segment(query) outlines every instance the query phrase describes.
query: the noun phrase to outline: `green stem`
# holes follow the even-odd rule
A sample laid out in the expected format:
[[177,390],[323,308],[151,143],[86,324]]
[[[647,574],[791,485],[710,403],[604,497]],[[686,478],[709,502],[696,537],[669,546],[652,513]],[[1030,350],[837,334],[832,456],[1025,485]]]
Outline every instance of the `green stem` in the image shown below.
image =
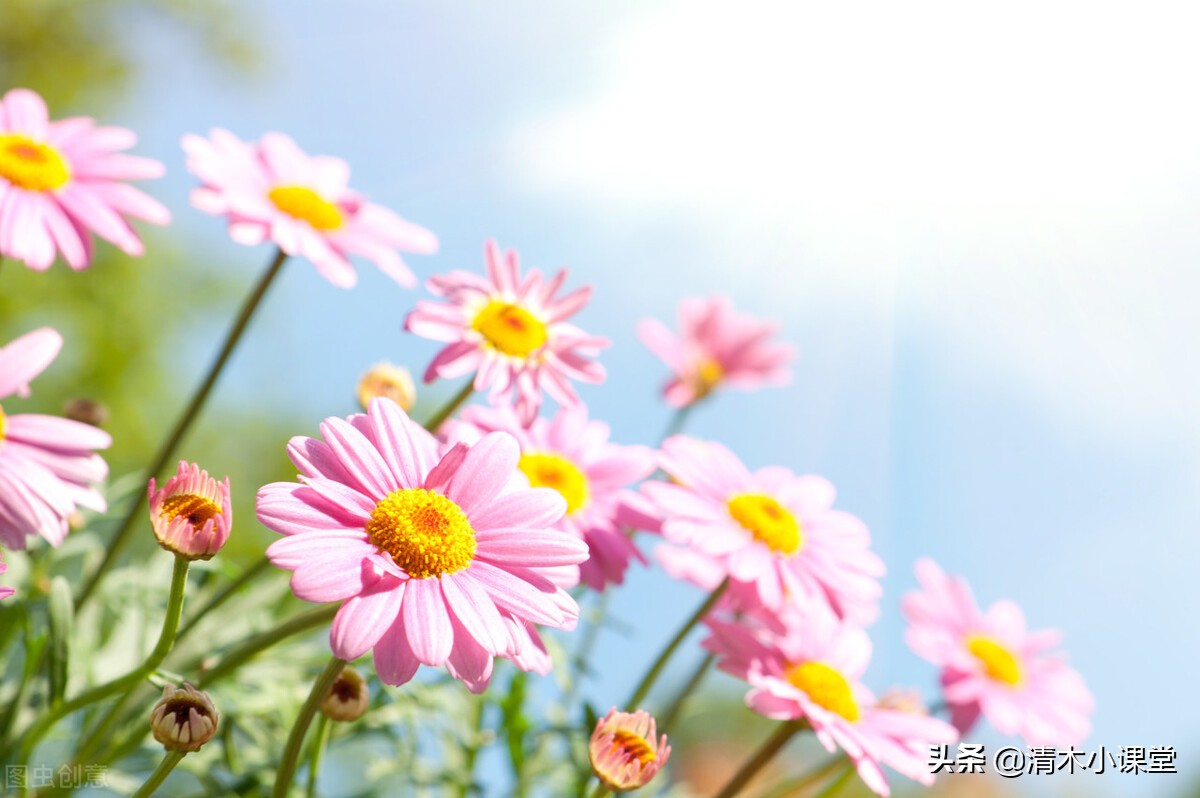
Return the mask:
[[[221,350],[197,391],[160,448],[146,473],[146,480],[157,477],[162,471],[198,416],[229,358],[236,347],[256,309],[287,258],[286,252],[279,250],[264,274],[245,301],[225,340]],[[102,562],[85,583],[76,601],[76,612],[88,600],[109,568],[115,561],[129,540],[135,518],[145,506],[147,495],[139,492],[112,540],[108,545]]]
[[474,392],[474,375],[470,380],[444,405],[427,420],[424,425],[426,430],[435,433],[442,423],[452,415]]
[[584,622],[585,626],[580,644],[572,659],[575,665],[574,672],[565,692],[562,705],[569,707],[581,687],[588,661],[597,642],[602,628],[602,622],[612,601],[613,591],[609,590],[602,592]]
[[716,604],[727,588],[729,583],[727,578],[714,590],[684,624],[666,646],[623,706],[624,711],[633,712],[646,696],[674,652],[691,631]]
[[808,726],[804,720],[783,721],[776,730],[741,768],[714,798],[731,798],[739,792],[758,772],[765,765],[788,743],[795,734]]
[[600,783],[591,794],[591,798],[605,798],[611,794],[611,790],[602,783]]
[[314,683],[309,695],[302,707],[290,733],[277,774],[273,792],[274,798],[286,798],[289,786],[293,777],[305,735],[320,703],[327,694],[346,664],[345,660],[333,657]]
[[276,627],[249,638],[231,650],[212,668],[202,673],[196,681],[196,687],[203,688],[223,678],[259,653],[292,636],[322,625],[332,620],[340,605],[332,604],[319,607],[306,613],[294,617]]
[[704,679],[709,669],[715,661],[715,655],[708,653],[694,671],[691,676],[677,694],[667,709],[656,717],[658,729],[669,730],[678,716],[684,704]]
[[[340,605],[327,605],[294,617],[276,627],[247,639],[232,649],[212,668],[200,674],[195,683],[198,688],[203,688],[226,677],[247,661],[263,651],[290,637],[323,625],[333,618]],[[121,759],[136,749],[145,733],[145,729],[140,729],[131,735],[127,735],[117,743],[108,747],[98,764],[106,764]]]
[[134,688],[160,665],[173,646],[182,610],[190,560],[176,555],[167,608],[160,637],[153,651],[141,665],[123,676],[87,691],[50,709],[24,733],[20,749],[20,763],[26,763],[36,744],[59,720],[77,710],[115,694],[123,693]]
[[845,757],[838,755],[832,757],[793,779],[784,781],[761,798],[792,798],[808,787],[819,781],[845,763]]
[[318,775],[324,752],[328,743],[332,726],[327,716],[321,714],[317,721],[317,727],[314,740],[310,754],[306,794],[307,798],[316,798],[317,792],[316,788]]
[[833,782],[818,794],[815,798],[829,798],[839,792],[844,785],[849,781],[856,772],[852,762],[847,761],[845,768],[841,775]]
[[470,697],[474,704],[472,710],[471,737],[464,752],[463,779],[458,786],[460,798],[466,798],[471,794],[474,783],[474,771],[483,735],[484,721],[484,715],[486,704],[483,695],[474,695]]
[[681,432],[692,410],[697,402],[693,402],[675,411],[670,420],[666,429],[663,434],[660,442],[665,440]]
[[247,568],[233,581],[224,587],[204,604],[192,615],[188,619],[179,632],[178,637],[182,639],[208,614],[221,606],[239,590],[270,566],[270,560],[264,555]]
[[133,794],[132,798],[147,798],[154,795],[157,789],[182,759],[186,752],[178,751],[169,751],[157,768],[137,792]]

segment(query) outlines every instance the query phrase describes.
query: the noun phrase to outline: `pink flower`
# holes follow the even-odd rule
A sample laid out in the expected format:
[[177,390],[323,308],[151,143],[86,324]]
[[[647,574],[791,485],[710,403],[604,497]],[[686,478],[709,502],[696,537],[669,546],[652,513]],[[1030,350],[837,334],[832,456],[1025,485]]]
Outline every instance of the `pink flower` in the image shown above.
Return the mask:
[[439,456],[438,443],[389,399],[373,399],[366,415],[327,419],[320,427],[324,441],[297,436],[289,443],[289,456],[300,471],[300,483],[273,483],[259,490],[256,514],[267,527],[287,536],[266,550],[274,565],[294,572],[290,584],[298,598],[316,602],[343,601],[332,625],[330,639],[334,655],[350,661],[373,649],[377,673],[386,684],[407,683],[420,664],[443,666],[475,692],[484,690],[491,675],[493,657],[520,653],[528,641],[516,638],[510,620],[563,628],[575,623],[579,608],[566,592],[545,577],[543,570],[576,565],[587,556],[584,544],[551,528],[563,515],[566,503],[555,490],[524,488],[516,478],[519,449],[512,436],[492,432],[473,445],[457,444]]
[[605,377],[603,366],[589,359],[610,343],[606,339],[589,335],[565,321],[586,305],[592,291],[589,286],[555,299],[567,276],[565,269],[546,281],[536,269],[521,279],[517,253],[510,250],[503,257],[494,241],[485,244],[487,278],[460,271],[429,279],[427,289],[448,302],[420,301],[405,322],[406,329],[424,338],[447,343],[426,369],[425,380],[460,377],[475,371],[474,390],[490,388],[494,405],[507,393],[515,397],[515,407],[523,425],[531,424],[541,405],[543,389],[562,405],[575,405],[579,400],[568,380],[600,383]]
[[96,127],[92,118],[76,117],[50,122],[44,99],[29,89],[12,89],[0,101],[0,254],[40,271],[49,268],[59,252],[73,270],[86,269],[92,258],[92,232],[134,257],[143,254],[144,245],[125,217],[132,217],[162,226],[171,220],[166,207],[123,181],[161,177],[165,170],[160,162],[122,153],[137,142],[134,132],[118,127]]
[[615,707],[603,718],[599,719],[589,742],[589,758],[594,772],[605,787],[615,791],[626,791],[638,789],[648,784],[667,762],[671,753],[666,734],[657,739],[655,719],[643,709],[632,713],[617,711]]
[[767,467],[751,473],[732,452],[719,444],[676,435],[664,442],[659,464],[672,480],[644,482],[641,494],[655,506],[661,519],[660,531],[671,546],[661,546],[655,555],[670,574],[712,590],[727,577],[731,583],[730,597],[740,598],[748,611],[760,602],[769,611],[780,611],[787,603],[827,605],[839,616],[861,624],[874,619],[882,590],[877,579],[886,571],[882,562],[869,548],[870,536],[863,522],[848,513],[831,509],[835,494],[832,484],[818,476],[798,476],[783,467]]
[[152,525],[160,547],[192,560],[209,560],[226,544],[232,524],[232,508],[229,478],[219,483],[196,465],[181,460],[178,465],[177,474],[169,479],[161,489],[156,489],[155,479],[151,478],[148,487],[148,503]]
[[188,169],[203,182],[192,194],[192,205],[203,212],[228,217],[230,238],[251,247],[270,239],[286,254],[310,259],[322,276],[338,287],[352,287],[358,278],[347,256],[358,255],[375,263],[384,273],[405,287],[415,286],[415,278],[396,251],[432,254],[439,246],[434,234],[365,199],[348,187],[349,166],[339,158],[305,155],[290,137],[280,133],[266,133],[257,144],[245,143],[224,129],[213,129],[210,139],[188,134],[183,140]]
[[934,781],[928,767],[930,745],[952,743],[959,737],[953,727],[912,707],[900,709],[878,701],[859,680],[870,660],[871,644],[863,629],[839,622],[825,609],[810,612],[805,623],[793,627],[781,636],[745,624],[707,621],[712,634],[703,646],[718,657],[717,667],[751,685],[745,701],[753,711],[776,720],[806,719],[827,752],[842,749],[853,762],[867,787],[880,796],[888,796],[890,791],[881,765],[886,765],[926,786]]
[[658,320],[648,318],[638,326],[638,335],[643,344],[668,365],[674,376],[663,390],[668,405],[681,408],[703,399],[720,386],[749,389],[786,383],[790,377],[787,366],[795,358],[792,346],[771,340],[776,331],[775,324],[736,313],[728,297],[718,296],[707,299],[692,298],[681,301],[678,312],[681,333],[677,336]]
[[[0,585],[0,600],[14,595],[15,591],[14,589],[9,587]],[[8,568],[7,564],[3,562],[2,553],[0,550],[0,576],[7,572]]]
[[475,406],[463,410],[461,422],[452,424],[452,438],[470,440],[492,431],[505,431],[517,439],[522,453],[518,468],[533,487],[548,487],[557,490],[567,502],[567,513],[555,527],[586,542],[589,548],[589,558],[580,567],[580,579],[591,588],[602,591],[607,583],[621,584],[631,559],[646,561],[631,539],[622,531],[619,515],[631,485],[649,476],[656,468],[654,452],[642,446],[621,446],[608,442],[609,428],[604,422],[589,421],[586,407],[582,404],[560,410],[552,420],[538,419],[525,429],[510,404],[490,408]]
[[1022,610],[1011,601],[997,601],[985,612],[980,611],[965,580],[948,576],[930,559],[920,559],[915,568],[922,590],[906,594],[902,606],[910,625],[905,636],[911,648],[923,658],[941,667],[944,697],[951,706],[953,723],[965,734],[982,713],[1001,733],[1023,737],[1029,746],[1065,746],[1079,744],[1089,734],[1094,701],[1081,676],[1067,665],[1062,654],[1049,653],[1061,640],[1057,630],[1027,631]]
[[[93,451],[111,446],[111,437],[104,431],[82,423],[52,416],[28,414],[6,416],[0,407],[0,542],[12,549],[25,549],[27,535],[39,534],[54,546],[59,545],[68,533],[68,519],[80,506],[103,512],[106,508],[105,498],[92,486],[107,477],[107,464]],[[12,395],[28,396],[30,382],[54,360],[63,345],[62,335],[50,328],[40,328],[13,341],[0,350],[0,401]]]

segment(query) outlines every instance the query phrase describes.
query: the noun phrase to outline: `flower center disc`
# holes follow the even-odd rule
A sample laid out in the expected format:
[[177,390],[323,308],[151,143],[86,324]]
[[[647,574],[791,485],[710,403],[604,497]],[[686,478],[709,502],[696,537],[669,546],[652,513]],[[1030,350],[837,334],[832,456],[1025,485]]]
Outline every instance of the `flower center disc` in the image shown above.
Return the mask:
[[532,487],[546,487],[554,489],[563,496],[567,503],[567,514],[570,515],[585,505],[589,497],[589,484],[586,476],[573,462],[559,455],[551,453],[528,453],[521,456],[518,467],[528,478]]
[[642,765],[655,761],[656,755],[647,742],[643,737],[635,733],[621,729],[613,731],[613,749],[619,750],[627,758],[635,758]]
[[853,722],[859,719],[859,710],[848,682],[838,671],[820,662],[805,662],[788,669],[785,674],[788,681],[794,686],[806,693],[813,702],[825,709]]
[[1021,680],[1021,669],[1017,657],[1008,649],[992,639],[981,635],[970,635],[967,640],[968,651],[980,661],[989,677],[1009,685],[1017,685]]
[[697,400],[704,398],[715,389],[724,377],[724,370],[720,363],[711,358],[705,358],[701,363],[693,378],[694,388]]
[[184,516],[190,525],[197,529],[203,527],[205,523],[222,512],[222,508],[205,497],[194,494],[179,494],[168,497],[162,504],[162,515],[170,521],[179,516]]
[[548,337],[545,324],[519,305],[492,300],[475,317],[471,326],[482,335],[492,347],[505,354],[516,357],[526,357],[544,345]]
[[2,407],[0,407],[0,441],[4,440],[5,436],[7,422],[5,413],[3,411]]
[[803,538],[801,526],[793,514],[772,497],[762,494],[739,494],[730,499],[727,504],[730,515],[757,540],[775,552],[787,555],[793,554],[803,546]]
[[324,231],[337,229],[342,226],[344,220],[340,209],[334,204],[326,200],[309,188],[298,186],[282,186],[272,189],[267,196],[277,208],[284,213],[310,224],[314,229]]
[[0,134],[0,176],[19,188],[32,191],[45,192],[52,191],[67,183],[71,176],[68,164],[58,151],[49,145],[38,142],[23,134]]
[[422,488],[411,488],[394,491],[377,503],[366,526],[366,531],[375,545],[390,555],[395,563],[413,578],[420,579],[461,571],[472,562],[476,549],[475,534],[464,511],[450,499]]

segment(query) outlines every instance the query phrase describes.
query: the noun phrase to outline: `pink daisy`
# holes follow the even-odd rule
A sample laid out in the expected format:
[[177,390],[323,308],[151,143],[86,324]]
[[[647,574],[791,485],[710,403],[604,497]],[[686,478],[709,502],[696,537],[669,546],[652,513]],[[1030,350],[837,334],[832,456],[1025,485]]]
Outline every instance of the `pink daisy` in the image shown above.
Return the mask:
[[592,291],[589,286],[555,299],[568,274],[564,269],[546,281],[538,270],[531,270],[522,280],[516,252],[510,250],[502,256],[494,240],[485,244],[487,278],[460,271],[429,279],[427,289],[448,302],[421,301],[406,319],[406,329],[424,338],[448,343],[430,362],[424,380],[460,377],[475,371],[474,390],[490,388],[494,405],[507,393],[515,397],[515,407],[523,425],[530,425],[540,409],[543,389],[561,405],[568,406],[580,402],[569,380],[599,383],[606,377],[602,366],[589,358],[610,343],[606,339],[589,335],[565,321],[586,305]]
[[[58,417],[34,414],[8,415],[0,407],[0,542],[13,549],[25,549],[27,536],[39,534],[56,547],[68,535],[68,519],[79,505],[102,513],[106,508],[105,499],[93,486],[107,477],[107,464],[93,451],[111,446],[111,437],[104,431],[82,423]],[[54,360],[63,345],[62,335],[50,328],[40,328],[17,339],[0,349],[0,401],[12,395],[28,396],[30,382]]]
[[[6,586],[0,585],[0,599],[5,599],[15,594],[15,589]],[[2,553],[0,550],[0,576],[7,572],[8,568],[7,564],[3,562]]]
[[272,483],[258,491],[257,516],[267,527],[287,536],[268,547],[267,555],[276,566],[293,571],[291,586],[298,598],[316,602],[343,601],[333,622],[329,641],[335,655],[350,661],[373,649],[376,669],[383,682],[398,685],[411,679],[419,665],[443,666],[475,692],[484,690],[490,677],[494,657],[521,654],[527,644],[517,628],[524,621],[563,629],[577,621],[578,607],[567,593],[544,576],[544,570],[576,565],[587,556],[584,543],[550,528],[565,512],[565,502],[555,490],[523,487],[516,475],[520,455],[516,440],[504,433],[491,433],[472,445],[458,443],[439,456],[438,443],[389,399],[375,398],[364,415],[328,419],[320,426],[324,441],[297,436],[288,445],[289,456],[300,471],[300,483]]
[[868,528],[854,515],[831,509],[836,491],[828,481],[818,476],[798,476],[786,468],[768,467],[751,473],[732,452],[719,444],[675,435],[663,444],[659,464],[672,481],[645,482],[640,490],[662,519],[659,530],[671,546],[661,546],[655,554],[672,577],[685,578],[711,591],[727,577],[731,584],[730,597],[742,599],[745,610],[760,602],[768,611],[779,611],[788,603],[828,605],[837,615],[859,624],[874,620],[882,590],[878,580],[886,571],[882,562],[870,549]]
[[143,255],[143,243],[125,218],[130,217],[165,226],[171,219],[165,206],[123,181],[161,177],[165,170],[160,162],[119,152],[135,145],[136,134],[124,128],[96,126],[91,118],[76,117],[50,122],[45,101],[29,89],[12,89],[0,99],[0,254],[40,271],[50,268],[59,252],[73,270],[83,270],[93,257],[91,232],[112,243],[131,256]]
[[741,624],[707,621],[712,635],[704,641],[705,648],[718,657],[718,668],[747,682],[751,687],[745,701],[753,711],[776,720],[806,719],[823,746],[832,753],[840,747],[852,761],[866,786],[878,795],[887,796],[890,790],[882,768],[883,764],[926,786],[935,781],[928,768],[929,746],[954,742],[959,736],[953,727],[912,707],[900,708],[878,701],[859,680],[869,663],[871,644],[863,629],[837,621],[827,610],[818,610],[784,635],[776,635]]
[[642,446],[620,446],[609,442],[609,427],[605,423],[588,419],[587,408],[582,404],[561,409],[551,421],[539,417],[526,429],[510,404],[493,407],[474,406],[463,411],[460,422],[453,422],[452,437],[471,441],[489,432],[503,431],[515,436],[523,452],[518,467],[531,486],[554,488],[567,502],[567,514],[555,527],[587,542],[590,557],[580,567],[580,579],[591,588],[602,591],[607,583],[621,584],[630,561],[636,559],[644,563],[645,559],[622,529],[619,516],[631,485],[649,476],[656,468],[654,452]]
[[431,255],[439,246],[434,234],[365,199],[348,187],[350,170],[346,162],[338,158],[306,155],[288,135],[267,132],[257,144],[245,143],[227,131],[214,128],[209,139],[189,134],[182,139],[189,170],[203,182],[191,195],[193,206],[204,212],[228,218],[230,238],[252,247],[271,239],[286,255],[307,257],[327,280],[340,287],[352,287],[358,277],[348,257],[355,254],[374,262],[384,273],[405,287],[415,286],[415,278],[396,250]]
[[945,701],[951,705],[953,723],[965,734],[982,714],[1001,733],[1020,736],[1031,746],[1063,746],[1079,744],[1089,734],[1094,701],[1081,676],[1067,665],[1062,655],[1050,652],[1061,640],[1057,630],[1028,631],[1020,608],[1011,601],[995,601],[985,613],[979,609],[965,580],[948,576],[930,559],[920,559],[915,570],[922,589],[905,596],[902,607],[910,625],[905,636],[911,648],[923,658],[941,667]]
[[639,324],[638,333],[640,340],[672,370],[673,376],[663,390],[668,405],[681,408],[703,399],[720,386],[749,389],[786,383],[790,377],[787,366],[795,358],[792,346],[772,340],[777,326],[736,312],[727,296],[717,296],[707,299],[692,298],[681,301],[678,312],[681,333],[677,336],[658,320],[648,319]]

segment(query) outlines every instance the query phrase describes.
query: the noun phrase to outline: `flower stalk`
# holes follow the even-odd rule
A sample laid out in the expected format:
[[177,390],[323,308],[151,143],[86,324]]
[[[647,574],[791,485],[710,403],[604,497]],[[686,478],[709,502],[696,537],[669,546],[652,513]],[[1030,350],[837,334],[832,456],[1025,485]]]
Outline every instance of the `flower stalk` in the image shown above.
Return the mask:
[[298,761],[304,738],[321,702],[327,694],[346,664],[345,660],[333,657],[314,683],[309,695],[302,707],[290,733],[277,774],[273,792],[274,798],[286,798]]

